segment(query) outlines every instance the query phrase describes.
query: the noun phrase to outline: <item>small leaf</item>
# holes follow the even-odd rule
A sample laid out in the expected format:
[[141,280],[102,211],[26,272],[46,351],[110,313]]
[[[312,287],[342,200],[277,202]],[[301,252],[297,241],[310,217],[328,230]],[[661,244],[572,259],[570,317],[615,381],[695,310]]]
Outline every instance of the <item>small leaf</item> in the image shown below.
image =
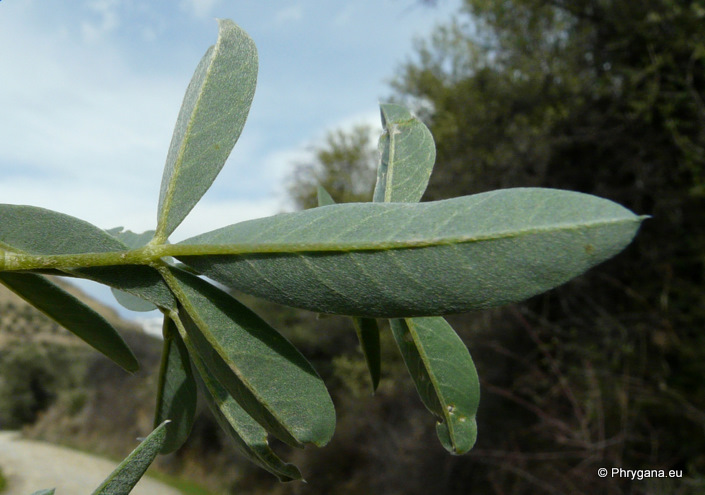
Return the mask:
[[0,282],[49,317],[128,371],[133,372],[140,368],[134,355],[117,331],[100,315],[70,294],[42,276],[30,273],[12,272],[0,272]]
[[[193,348],[191,353],[198,383],[209,407],[221,428],[230,436],[239,452],[252,462],[273,474],[282,482],[298,479],[301,479],[301,474],[296,466],[284,462],[269,448],[266,430],[242,409],[237,402],[217,380],[198,356],[198,352]],[[188,335],[184,335],[185,339],[189,339]]]
[[46,489],[37,491],[32,494],[33,495],[54,495],[55,493],[55,488],[51,488],[53,489]]
[[138,234],[129,230],[125,230],[121,227],[112,229],[105,231],[118,239],[129,248],[134,249],[142,247],[148,244],[154,236],[155,232],[154,230],[148,230]]
[[353,317],[352,319],[361,347],[371,379],[373,392],[377,390],[381,375],[381,357],[380,334],[376,319],[368,318]]
[[164,241],[182,221],[210,186],[223,166],[243,129],[255,91],[258,63],[255,44],[245,32],[229,20],[219,20],[219,36],[215,45],[208,50],[200,62],[187,89],[177,121],[168,154],[160,191],[157,240]]
[[419,202],[426,188],[434,165],[436,153],[433,137],[427,127],[402,106],[393,104],[381,104],[380,108],[384,132],[379,141],[379,149],[381,156],[373,202]]
[[[621,251],[632,240],[643,218],[612,202],[586,194],[550,189],[519,188],[501,190],[437,202],[417,203],[358,203],[334,205],[239,223],[192,238],[173,246],[177,258],[205,275],[230,287],[279,303],[318,312],[371,317],[401,317],[448,314],[486,308],[519,301],[556,287]],[[200,252],[200,256],[178,256],[178,252]]]
[[335,204],[335,201],[325,188],[321,186],[317,186],[317,194],[318,206],[325,206]]
[[138,447],[131,453],[122,462],[100,486],[94,491],[92,495],[125,495],[129,494],[144,474],[160,451],[166,439],[166,427],[169,422],[164,422],[142,441]]
[[[73,269],[68,271],[69,274],[101,283],[122,291],[161,308],[171,310],[176,308],[176,302],[175,298],[159,274],[154,268],[144,265],[124,265],[120,266],[99,266],[87,268]],[[143,307],[145,311],[149,303],[145,302]],[[138,310],[135,302],[135,308],[129,307],[127,309]]]
[[232,297],[204,280],[183,271],[170,269],[167,280],[183,306],[179,314],[193,344],[211,372],[247,412],[269,431],[282,440],[296,446],[309,442],[320,446],[330,441],[335,427],[335,413],[332,401],[323,382],[310,364],[293,345],[255,314]]
[[138,312],[150,312],[158,308],[152,303],[129,293],[112,287],[111,292],[118,303],[127,309]]
[[424,404],[440,420],[437,428],[439,439],[451,453],[461,454],[470,450],[476,441],[477,433],[476,415],[479,403],[480,393],[479,379],[474,364],[466,346],[446,321],[439,317],[400,319],[391,320],[392,331],[419,394]]
[[[133,311],[142,312],[154,311],[158,307],[156,305],[142,298],[116,288],[112,286],[111,290],[116,300],[124,307]],[[128,248],[135,249],[145,246],[154,236],[154,230],[150,230],[137,234],[128,230],[124,230],[120,227],[107,232],[125,244]]]
[[[0,204],[0,248],[15,252],[36,255],[64,255],[71,254],[117,252],[129,250],[125,244],[104,230],[80,219],[51,210],[30,206]],[[149,301],[163,308],[172,309],[176,307],[175,299],[157,272],[152,267],[127,265],[118,267],[106,266],[66,270],[67,274],[96,281],[125,291]]]
[[164,321],[164,346],[160,371],[155,418],[155,427],[167,420],[171,420],[166,429],[166,438],[160,453],[165,454],[175,451],[180,448],[189,436],[195,417],[197,398],[196,384],[192,372],[188,352],[177,331],[174,322],[169,318],[165,316]]

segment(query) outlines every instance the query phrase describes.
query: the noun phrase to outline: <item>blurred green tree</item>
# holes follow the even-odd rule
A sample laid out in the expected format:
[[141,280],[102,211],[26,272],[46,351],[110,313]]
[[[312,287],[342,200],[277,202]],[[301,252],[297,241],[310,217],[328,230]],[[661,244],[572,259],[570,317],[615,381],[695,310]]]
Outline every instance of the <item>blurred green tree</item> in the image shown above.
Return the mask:
[[365,125],[358,125],[348,130],[339,129],[328,133],[322,144],[311,148],[311,160],[296,164],[288,183],[288,194],[298,209],[305,209],[317,206],[317,186],[323,186],[337,203],[364,202],[371,200],[376,178],[376,167],[378,155],[372,129]]

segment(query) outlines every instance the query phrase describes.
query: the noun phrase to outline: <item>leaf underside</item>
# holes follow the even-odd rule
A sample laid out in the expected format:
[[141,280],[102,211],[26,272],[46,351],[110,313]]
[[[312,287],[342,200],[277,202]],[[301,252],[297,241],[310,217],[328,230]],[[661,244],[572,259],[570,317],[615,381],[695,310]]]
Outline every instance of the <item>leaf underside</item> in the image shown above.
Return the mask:
[[326,444],[332,436],[335,426],[335,413],[332,401],[323,382],[310,364],[293,345],[254,313],[225,292],[195,276],[177,269],[171,269],[170,281],[183,307],[180,315],[193,346],[210,371],[237,401],[244,410],[278,438],[294,446],[310,443],[320,446]]
[[128,371],[133,372],[138,369],[139,365],[136,358],[119,333],[101,316],[92,309],[64,290],[41,275],[17,272],[0,272],[0,282],[43,313]]
[[176,256],[183,262],[211,278],[231,287],[275,302],[318,312],[371,317],[403,317],[450,314],[482,309],[522,300],[560,285],[621,251],[633,239],[642,219],[614,202],[584,194],[551,189],[516,188],[429,203],[367,203],[332,205],[235,224],[184,241],[182,245],[214,247],[233,254],[192,256]]
[[188,352],[180,337],[173,321],[165,316],[163,335],[164,339],[154,423],[155,427],[167,420],[171,421],[166,428],[166,437],[160,453],[165,454],[175,451],[183,445],[190,433],[195,418],[197,399],[197,392],[196,383],[192,373]]
[[222,168],[243,129],[255,91],[258,66],[257,52],[254,42],[243,30],[229,20],[219,20],[219,36],[216,44],[207,51],[199,64],[187,89],[177,121],[168,153],[160,191],[157,236],[163,242],[183,220],[210,186]]
[[436,152],[433,138],[428,128],[411,114],[405,107],[394,104],[382,104],[380,107],[384,132],[379,141],[380,161],[377,180],[373,197],[373,202],[419,202],[427,186],[435,162]]
[[169,424],[165,422],[152,431],[140,444],[110,475],[91,495],[125,495],[129,494],[142,477],[161,449],[166,437],[166,425]]
[[240,453],[252,462],[273,474],[282,482],[294,480],[302,478],[301,473],[296,466],[283,462],[272,450],[269,446],[267,438],[267,431],[247,413],[218,381],[203,362],[196,352],[193,361],[196,372],[197,382],[207,403],[217,422],[229,436]]
[[392,332],[424,404],[439,420],[437,427],[439,437],[445,448],[454,454],[461,454],[470,450],[476,441],[477,433],[476,415],[479,403],[480,391],[479,380],[474,364],[467,348],[449,324],[442,317],[398,319],[391,320]]
[[[0,204],[0,248],[10,252],[38,255],[58,255],[128,251],[128,246],[108,232],[80,219],[65,214],[42,208],[31,206]],[[85,278],[122,290],[164,308],[175,308],[175,299],[157,272],[153,268],[146,266],[106,266],[72,269],[67,269],[65,273],[54,269],[53,274]]]

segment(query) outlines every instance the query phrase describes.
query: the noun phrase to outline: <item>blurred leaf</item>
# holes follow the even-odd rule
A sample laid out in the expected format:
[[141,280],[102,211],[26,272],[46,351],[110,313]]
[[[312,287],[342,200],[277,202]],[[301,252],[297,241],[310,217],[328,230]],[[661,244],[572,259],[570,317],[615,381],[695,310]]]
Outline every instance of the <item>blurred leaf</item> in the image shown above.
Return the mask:
[[124,265],[120,266],[101,266],[69,270],[69,274],[98,282],[123,291],[129,294],[150,302],[159,307],[172,310],[176,308],[176,302],[175,298],[159,274],[154,268],[144,265]]
[[352,319],[371,378],[373,393],[378,388],[381,375],[381,352],[379,328],[375,319],[367,318],[353,317]]
[[168,154],[160,191],[157,236],[158,240],[165,240],[182,221],[210,186],[224,164],[243,129],[255,91],[258,66],[256,47],[248,35],[230,20],[219,20],[219,35],[216,44],[207,51],[199,64],[187,89],[177,121]]
[[522,300],[557,286],[618,253],[632,240],[643,218],[610,201],[581,193],[536,188],[502,190],[443,201],[416,204],[398,203],[368,203],[332,205],[235,224],[187,240],[174,246],[185,252],[201,248],[203,252],[222,253],[196,256],[177,256],[180,260],[213,279],[236,289],[283,304],[308,309],[316,312],[376,317],[402,317],[456,313],[485,308]]
[[[126,251],[128,247],[122,242],[104,230],[77,218],[54,211],[31,206],[0,204],[0,248],[16,252],[37,255],[54,255],[114,252]],[[175,299],[157,272],[149,266],[128,266],[114,267],[109,266],[67,270],[68,275],[90,279],[120,289],[147,300],[159,306],[170,309],[175,308]]]
[[390,320],[393,334],[421,398],[426,407],[441,420],[437,426],[438,436],[446,449],[455,454],[462,454],[471,449],[477,439],[477,426],[475,417],[478,409],[480,394],[479,380],[474,364],[466,346],[447,322],[439,317],[399,319]]
[[335,204],[335,201],[325,188],[321,186],[317,186],[317,192],[318,206],[325,206]]
[[135,450],[131,453],[123,461],[99,487],[94,491],[92,495],[128,495],[144,474],[162,448],[166,438],[166,427],[169,422],[164,422],[153,431],[149,436],[145,438]]
[[54,495],[55,493],[55,488],[51,488],[53,489],[46,489],[37,491],[32,494],[33,495]]
[[384,132],[379,141],[379,149],[381,156],[373,202],[419,202],[426,188],[434,165],[436,153],[433,138],[427,127],[410,113],[405,107],[394,104],[381,104],[380,108]]
[[[123,265],[121,266],[97,266],[89,268],[78,268],[69,270],[69,274],[104,284],[151,303],[161,308],[176,309],[176,299],[155,269],[150,266],[142,265]],[[134,311],[140,310],[128,307]]]
[[119,227],[105,231],[115,237],[128,247],[132,249],[143,247],[151,241],[154,236],[155,232],[154,230],[148,230],[141,233],[136,233]]
[[152,303],[141,298],[124,291],[112,287],[111,290],[117,302],[124,307],[130,310],[138,312],[150,312],[158,308]]
[[[221,428],[233,439],[236,447],[247,459],[275,475],[279,480],[283,482],[301,478],[301,474],[296,466],[284,462],[269,448],[266,430],[251,417],[247,413],[217,380],[203,362],[194,348],[192,351],[194,367],[196,371],[195,376],[208,405]],[[189,339],[188,334],[184,338]]]
[[174,322],[169,318],[164,316],[164,346],[160,371],[155,417],[155,427],[167,420],[172,420],[167,424],[165,441],[160,454],[166,454],[175,451],[180,448],[189,436],[194,420],[197,402],[197,394],[196,387],[187,350],[179,335]]
[[100,315],[70,294],[42,276],[30,273],[12,272],[0,272],[0,282],[43,313],[99,351],[126,370],[132,372],[136,371],[140,367],[134,355],[117,331]]
[[308,361],[279,333],[231,296],[198,277],[172,268],[168,280],[184,308],[180,315],[191,340],[211,372],[247,412],[269,431],[285,442],[298,446],[303,443],[326,444],[332,436],[335,426],[335,410],[325,385]]

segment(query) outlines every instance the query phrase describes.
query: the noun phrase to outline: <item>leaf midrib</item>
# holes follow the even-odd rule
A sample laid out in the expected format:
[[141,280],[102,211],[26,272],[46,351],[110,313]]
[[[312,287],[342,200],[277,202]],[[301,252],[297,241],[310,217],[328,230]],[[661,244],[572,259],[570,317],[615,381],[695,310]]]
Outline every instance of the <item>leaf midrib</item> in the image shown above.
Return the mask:
[[414,240],[410,239],[396,241],[388,240],[376,242],[372,241],[316,242],[305,242],[299,243],[285,242],[281,243],[271,242],[237,243],[184,243],[165,246],[166,256],[215,255],[273,254],[278,253],[327,252],[381,251],[399,249],[408,249],[484,242],[521,237],[534,234],[568,232],[621,224],[632,223],[637,224],[647,216],[564,224],[555,224],[537,227],[494,232],[486,234],[463,236],[453,236]]
[[152,265],[167,257],[274,254],[315,253],[341,253],[381,251],[437,247],[495,241],[521,237],[534,234],[568,232],[628,223],[638,223],[649,216],[634,216],[636,217],[580,222],[582,223],[558,224],[488,233],[483,235],[437,237],[431,239],[346,242],[302,242],[207,243],[151,244],[138,249],[112,252],[91,252],[53,255],[31,254],[19,251],[2,251],[0,258],[0,270],[30,270],[54,268],[65,269],[101,266],[136,265]]
[[168,184],[163,203],[160,216],[154,237],[157,242],[164,242],[169,234],[167,232],[169,215],[174,197],[176,185],[183,169],[183,163],[185,155],[190,143],[194,137],[191,132],[195,123],[194,115],[196,115],[202,105],[205,93],[202,89],[208,85],[214,66],[213,62],[221,48],[221,41],[220,36],[212,51],[199,93],[190,116],[174,165],[172,176]]

